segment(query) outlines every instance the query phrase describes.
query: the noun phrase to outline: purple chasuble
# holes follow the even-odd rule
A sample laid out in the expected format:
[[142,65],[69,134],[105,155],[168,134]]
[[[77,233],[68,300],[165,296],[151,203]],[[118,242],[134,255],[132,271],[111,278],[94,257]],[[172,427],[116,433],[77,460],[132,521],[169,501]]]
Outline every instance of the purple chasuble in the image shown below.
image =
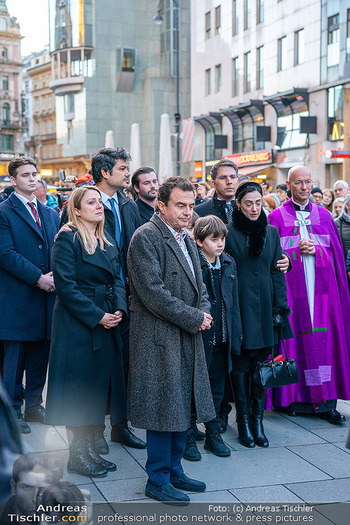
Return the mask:
[[339,233],[330,212],[322,207],[309,203],[310,213],[305,221],[308,232],[315,245],[315,276],[314,321],[312,326],[303,263],[299,248],[300,237],[300,225],[291,199],[267,216],[269,223],[277,227],[280,235],[282,249],[290,256],[292,263],[292,270],[286,274],[288,301],[292,313],[289,319],[294,333],[294,339],[285,340],[288,356],[296,359],[300,379],[298,384],[274,389],[272,394],[274,406],[287,406],[294,402],[304,402],[316,405],[332,399],[350,399],[350,353],[349,349],[350,333],[350,299],[347,282],[343,252]]

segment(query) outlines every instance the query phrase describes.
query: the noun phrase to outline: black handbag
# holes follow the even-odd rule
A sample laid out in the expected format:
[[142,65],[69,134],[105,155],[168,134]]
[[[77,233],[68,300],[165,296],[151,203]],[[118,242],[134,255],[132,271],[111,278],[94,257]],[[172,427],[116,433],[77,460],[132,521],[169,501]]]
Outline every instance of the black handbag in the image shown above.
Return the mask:
[[271,388],[284,386],[297,383],[299,382],[299,375],[295,359],[289,359],[287,353],[284,341],[279,333],[279,342],[282,341],[285,354],[285,360],[281,361],[275,361],[274,346],[272,350],[272,360],[268,360],[263,362],[258,362],[254,374],[254,381],[262,387],[265,388]]

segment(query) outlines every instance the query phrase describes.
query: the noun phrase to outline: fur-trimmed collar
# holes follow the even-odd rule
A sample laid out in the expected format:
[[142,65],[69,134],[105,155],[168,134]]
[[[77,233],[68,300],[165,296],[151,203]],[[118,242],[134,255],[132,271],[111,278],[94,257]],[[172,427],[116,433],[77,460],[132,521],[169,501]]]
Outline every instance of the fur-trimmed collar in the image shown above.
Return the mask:
[[236,205],[233,210],[232,221],[233,225],[240,231],[247,235],[246,252],[250,257],[259,257],[263,251],[265,243],[268,225],[266,215],[262,208],[259,218],[255,221],[252,221],[246,217],[240,209]]

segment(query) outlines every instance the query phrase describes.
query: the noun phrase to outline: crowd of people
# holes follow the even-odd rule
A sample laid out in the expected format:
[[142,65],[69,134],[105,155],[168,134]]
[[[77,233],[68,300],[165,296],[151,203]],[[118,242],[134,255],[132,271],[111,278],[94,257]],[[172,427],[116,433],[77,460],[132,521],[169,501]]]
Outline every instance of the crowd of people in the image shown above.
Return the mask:
[[[336,181],[334,189],[314,187],[311,172],[305,165],[290,168],[287,181],[272,192],[266,182],[260,184],[239,173],[236,164],[224,158],[211,168],[211,185],[173,176],[159,185],[155,170],[148,166],[137,169],[130,178],[128,164],[131,155],[123,148],[103,148],[92,157],[90,174],[78,180],[68,199],[62,205],[47,196],[45,184],[38,180],[36,161],[28,157],[12,159],[8,168],[13,188],[7,188],[0,203],[0,268],[1,300],[0,334],[3,382],[22,433],[31,433],[29,422],[66,426],[69,443],[68,471],[90,477],[104,477],[118,466],[105,458],[110,449],[105,436],[105,415],[111,414],[111,441],[135,448],[147,448],[147,496],[162,502],[188,504],[186,491],[201,492],[207,489],[204,482],[189,478],[184,472],[181,460],[198,461],[202,458],[196,442],[204,440],[204,448],[220,458],[232,455],[223,438],[234,401],[239,443],[248,448],[270,446],[263,426],[264,410],[274,408],[294,416],[305,412],[339,425],[346,419],[336,408],[337,399],[350,399],[350,296],[350,193],[346,181]],[[262,386],[256,373],[257,364],[267,360],[273,349],[282,354],[281,340],[298,367],[300,382],[271,390]],[[128,423],[146,430],[146,443],[133,433]],[[42,395],[48,368],[46,409]],[[201,432],[196,423],[204,423],[205,432]],[[335,212],[340,198],[342,206],[340,213]]]

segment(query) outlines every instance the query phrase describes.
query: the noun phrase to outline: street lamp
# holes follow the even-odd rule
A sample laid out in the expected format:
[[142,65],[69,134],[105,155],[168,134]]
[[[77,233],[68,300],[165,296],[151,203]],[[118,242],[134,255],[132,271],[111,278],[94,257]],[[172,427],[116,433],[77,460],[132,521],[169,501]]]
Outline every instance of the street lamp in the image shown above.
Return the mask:
[[[172,6],[173,16],[171,16],[172,23],[174,24],[173,31],[174,38],[173,41],[173,50],[176,54],[176,60],[175,64],[176,70],[176,111],[174,115],[175,122],[176,142],[176,175],[180,177],[180,121],[181,123],[180,106],[179,76],[180,58],[180,31],[179,8],[178,0],[172,0]],[[163,16],[161,14],[161,4],[162,0],[158,0],[157,13],[153,18],[154,23],[161,25],[164,20]]]

